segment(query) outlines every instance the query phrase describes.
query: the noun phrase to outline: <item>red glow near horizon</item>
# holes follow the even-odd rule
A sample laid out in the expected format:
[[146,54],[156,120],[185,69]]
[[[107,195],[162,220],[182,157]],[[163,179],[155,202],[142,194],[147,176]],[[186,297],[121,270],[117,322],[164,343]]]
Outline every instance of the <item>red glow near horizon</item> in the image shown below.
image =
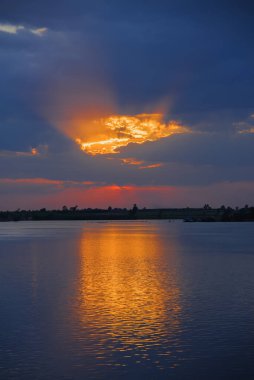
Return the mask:
[[[164,207],[200,207],[207,202],[217,207],[223,204],[235,206],[241,204],[242,198],[247,202],[251,203],[253,196],[254,186],[254,182],[219,183],[204,187],[190,186],[186,187],[174,186],[158,186],[118,185],[116,184],[108,185],[97,183],[90,181],[74,181],[54,180],[43,178],[21,178],[17,179],[9,178],[2,178],[0,181],[0,210],[14,210],[18,208],[27,209],[38,209],[44,207],[51,209],[62,208],[63,205],[70,206],[77,205],[81,208],[108,208],[108,206],[124,208],[131,208],[134,203],[137,203],[139,207],[157,208]],[[213,204],[209,201],[213,198]]]

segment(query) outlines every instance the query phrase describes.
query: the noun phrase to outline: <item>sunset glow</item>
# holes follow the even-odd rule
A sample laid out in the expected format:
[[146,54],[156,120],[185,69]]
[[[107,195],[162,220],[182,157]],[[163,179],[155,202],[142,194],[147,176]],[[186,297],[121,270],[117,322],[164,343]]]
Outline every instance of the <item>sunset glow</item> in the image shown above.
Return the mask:
[[[154,141],[176,134],[188,133],[189,129],[181,125],[175,121],[171,121],[166,124],[163,120],[163,114],[159,113],[154,114],[139,114],[134,116],[122,115],[116,115],[91,121],[89,136],[87,139],[78,137],[75,138],[76,143],[79,145],[81,150],[91,155],[108,154],[114,154],[118,153],[120,148],[129,145],[130,143],[141,144]],[[94,135],[91,131],[92,126],[94,130]]]

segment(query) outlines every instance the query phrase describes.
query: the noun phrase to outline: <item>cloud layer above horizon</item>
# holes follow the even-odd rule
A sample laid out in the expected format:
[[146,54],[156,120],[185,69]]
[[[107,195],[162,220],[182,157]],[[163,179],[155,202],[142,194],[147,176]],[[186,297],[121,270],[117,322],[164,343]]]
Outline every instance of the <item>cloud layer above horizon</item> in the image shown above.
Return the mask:
[[[215,1],[210,4],[195,0],[152,1],[80,0],[65,0],[61,2],[18,0],[1,0],[0,8],[0,209],[24,207],[53,207],[61,202],[69,205],[78,203],[81,207],[114,205],[127,207],[136,202],[149,207],[199,206],[202,201],[219,207],[222,202],[240,206],[252,202],[254,187],[254,75],[253,22],[254,6],[252,1]],[[114,148],[108,146],[102,152],[100,141],[121,142]],[[150,124],[159,128],[150,132],[149,119],[142,119],[143,115],[150,115]],[[90,143],[84,150],[81,143]],[[153,115],[162,115],[159,121]]]

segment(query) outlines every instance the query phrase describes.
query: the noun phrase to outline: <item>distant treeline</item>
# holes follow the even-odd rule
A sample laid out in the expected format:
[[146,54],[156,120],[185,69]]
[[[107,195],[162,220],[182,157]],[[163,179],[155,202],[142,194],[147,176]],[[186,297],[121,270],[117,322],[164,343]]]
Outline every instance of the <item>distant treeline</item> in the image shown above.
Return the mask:
[[222,206],[219,208],[212,208],[207,204],[200,208],[167,208],[149,209],[145,208],[139,209],[136,204],[131,209],[121,208],[112,208],[111,206],[106,209],[91,208],[79,209],[78,206],[71,207],[63,206],[62,209],[48,210],[45,207],[38,210],[22,210],[18,209],[15,211],[0,211],[0,221],[25,221],[48,220],[121,220],[144,219],[182,219],[188,222],[194,222],[245,221],[254,221],[254,207],[250,207],[247,205],[242,208],[234,208]]

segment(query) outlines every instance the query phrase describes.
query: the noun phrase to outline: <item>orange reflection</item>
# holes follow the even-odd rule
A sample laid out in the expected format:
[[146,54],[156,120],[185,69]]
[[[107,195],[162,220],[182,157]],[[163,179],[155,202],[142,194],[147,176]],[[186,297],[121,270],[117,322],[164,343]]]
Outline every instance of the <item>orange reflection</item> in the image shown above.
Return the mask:
[[[165,257],[165,247],[157,231],[158,226],[144,222],[126,223],[116,222],[118,223],[96,223],[93,228],[86,229],[83,233],[80,243],[80,257],[81,261],[79,283],[79,303],[78,312],[81,323],[85,328],[89,328],[97,342],[98,348],[97,354],[99,359],[107,356],[109,351],[121,352],[126,359],[134,357],[137,362],[154,360],[155,355],[151,358],[150,352],[160,346],[160,351],[154,363],[159,366],[162,356],[172,356],[169,347],[171,339],[174,340],[180,329],[180,292],[174,263],[175,257],[173,241]],[[163,271],[163,267],[172,265],[172,269]]]

